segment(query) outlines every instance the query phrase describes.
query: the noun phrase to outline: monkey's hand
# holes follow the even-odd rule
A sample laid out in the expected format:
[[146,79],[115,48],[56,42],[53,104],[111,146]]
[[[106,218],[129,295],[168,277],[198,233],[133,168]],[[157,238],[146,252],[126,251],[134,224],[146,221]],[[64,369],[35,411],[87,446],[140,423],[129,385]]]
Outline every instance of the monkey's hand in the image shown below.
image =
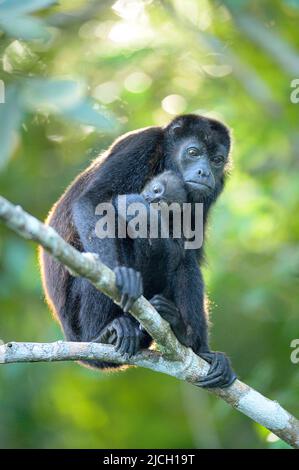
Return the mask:
[[186,326],[182,318],[181,314],[179,310],[173,302],[167,299],[162,295],[155,295],[150,301],[151,305],[154,307],[164,320],[166,320],[170,325],[175,335],[180,342],[184,345],[188,347],[189,345]]
[[123,355],[127,354],[130,357],[135,354],[140,348],[140,343],[142,336],[142,332],[138,324],[134,319],[127,316],[123,316],[115,319],[111,322],[103,329],[101,333],[94,341],[95,342],[110,344],[114,345],[116,350]]
[[119,290],[121,294],[121,299],[120,306],[125,313],[129,311],[133,304],[143,293],[143,283],[141,274],[137,271],[131,268],[124,266],[119,266],[114,269],[114,271],[116,278],[116,285]]
[[207,375],[196,384],[204,388],[214,388],[219,387],[223,388],[228,387],[237,379],[237,376],[233,370],[231,366],[230,362],[228,358],[224,353],[220,352],[214,352],[212,351],[208,352],[198,353],[199,356],[205,360],[210,364],[210,368]]

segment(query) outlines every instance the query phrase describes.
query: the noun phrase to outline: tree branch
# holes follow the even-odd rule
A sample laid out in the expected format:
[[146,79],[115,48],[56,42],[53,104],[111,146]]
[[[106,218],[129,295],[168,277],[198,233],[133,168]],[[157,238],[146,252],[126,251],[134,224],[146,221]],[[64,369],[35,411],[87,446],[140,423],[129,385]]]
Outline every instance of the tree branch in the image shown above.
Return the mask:
[[[4,364],[18,362],[56,361],[91,359],[139,366],[167,374],[196,385],[199,379],[209,371],[209,365],[195,354],[192,350],[181,345],[174,335],[169,325],[157,312],[145,298],[141,297],[134,304],[130,312],[144,327],[157,343],[159,351],[146,350],[140,352],[130,359],[122,356],[114,350],[113,346],[94,343],[80,343],[59,341],[54,343],[10,343],[0,346],[0,363]],[[64,241],[52,228],[41,223],[37,219],[23,211],[20,206],[15,206],[0,195],[0,217],[6,225],[25,238],[33,240],[39,243],[59,261],[69,268],[72,274],[85,277],[97,288],[113,299],[115,303],[119,303],[119,295],[115,285],[114,273],[108,267],[101,263],[96,255],[89,253],[81,253]],[[276,402],[268,399],[237,379],[229,388],[209,390],[240,411],[271,431],[293,447],[299,448],[299,421],[285,410]]]

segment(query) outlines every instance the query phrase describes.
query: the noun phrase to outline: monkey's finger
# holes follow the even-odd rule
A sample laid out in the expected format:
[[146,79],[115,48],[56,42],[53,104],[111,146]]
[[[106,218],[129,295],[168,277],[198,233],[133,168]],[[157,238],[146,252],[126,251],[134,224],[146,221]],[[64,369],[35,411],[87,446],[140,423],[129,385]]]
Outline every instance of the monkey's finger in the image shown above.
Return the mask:
[[135,301],[135,298],[134,298],[127,296],[127,300],[125,304],[123,309],[126,314],[131,308]]
[[150,301],[151,304],[156,307],[157,305],[157,308],[163,308],[168,309],[179,312],[179,311],[175,304],[171,301],[167,299],[161,295],[155,295]]
[[114,269],[115,277],[115,283],[117,288],[122,292],[123,284],[123,272],[122,267],[118,266]]
[[137,329],[133,328],[132,334],[128,351],[129,358],[130,357],[132,356],[137,352],[139,344],[140,331]]
[[114,269],[115,277],[116,275],[115,283],[116,281],[116,286],[121,294],[129,294],[128,275],[128,270],[130,269],[124,266],[119,266]]
[[137,273],[133,268],[129,268],[128,272],[127,281],[127,290],[129,294],[129,296],[133,299],[133,303],[136,298],[137,286]]
[[125,334],[127,335],[128,341],[124,346],[124,354],[126,354],[130,357],[135,353],[138,342],[138,338],[139,330],[133,322],[128,318],[124,319],[126,322]]
[[179,312],[175,309],[170,306],[164,305],[160,307],[159,307],[158,311],[166,320],[166,316],[170,319],[179,318],[180,316]]
[[117,337],[116,333],[114,330],[110,335],[108,339],[107,340],[107,344],[109,344],[114,345],[116,341]]
[[140,272],[135,270],[132,270],[132,276],[131,280],[132,284],[132,294],[134,291],[134,294],[133,294],[136,299],[143,294],[143,283],[142,276]]
[[129,339],[127,346],[127,350],[125,351],[128,356],[128,357],[132,357],[134,355],[135,349],[136,336],[134,333]]
[[135,295],[136,299],[143,295],[143,281],[142,276],[140,272],[136,271],[136,275],[135,286],[136,284]]
[[158,302],[162,309],[163,307],[165,310],[174,312],[175,315],[179,314],[179,311],[173,302],[169,301],[165,299],[162,299]]
[[237,379],[237,375],[236,374],[233,370],[230,363],[229,359],[224,355],[220,353],[218,353],[220,356],[220,364],[219,369],[221,370],[222,368],[222,378],[223,376],[221,387],[225,388],[229,386]]
[[135,331],[135,338],[136,338],[135,342],[135,346],[134,355],[140,350],[141,340],[142,334],[142,330],[138,327]]
[[204,352],[206,353],[199,353],[199,356],[203,358],[205,360],[210,364],[212,364],[214,360],[214,353],[208,352]]
[[151,305],[152,304],[156,303],[160,300],[162,296],[158,295],[153,296],[150,300]]
[[230,372],[234,374],[231,367],[229,359],[222,353],[220,352],[213,352],[209,353],[203,353],[199,356],[206,360],[211,364],[208,374],[209,376],[215,372],[213,371],[221,370],[223,371],[223,375],[230,375]]
[[228,387],[233,384],[238,377],[236,373],[232,370],[230,370],[228,376],[227,378],[226,376],[225,384],[221,387],[225,388]]
[[143,281],[143,279],[141,273],[139,273],[139,290],[140,296],[142,296],[144,292]]
[[237,377],[235,373],[231,369],[228,359],[223,356],[223,360],[220,354],[217,354],[217,359],[210,369],[209,373],[204,378],[199,381],[199,385],[202,387],[207,387],[211,388],[216,387],[227,387],[231,385],[235,381]]
[[172,302],[165,297],[163,297],[165,296],[161,294],[157,294],[151,298],[150,302],[164,302],[173,304],[173,302]]
[[136,326],[134,326],[134,339],[133,346],[134,346],[133,350],[132,355],[134,355],[138,352],[140,348],[141,336],[142,334],[140,329],[138,325]]
[[219,383],[222,376],[223,378],[223,369],[217,368],[212,373],[208,372],[208,373],[206,376],[199,380],[199,383],[204,384],[207,386],[208,386],[207,384],[212,382],[213,383],[217,382],[214,380],[217,379]]
[[216,370],[220,368],[221,368],[221,364],[219,355],[216,353],[215,353],[211,363],[210,368],[208,372],[208,375],[210,375]]
[[116,351],[119,351],[120,346],[121,346],[124,334],[123,328],[121,323],[118,318],[118,323],[116,331],[117,339],[116,337],[115,347]]
[[120,280],[121,278],[120,284],[121,282],[121,291],[122,295],[120,305],[123,311],[127,313],[128,309],[127,303],[130,297],[130,283],[129,272],[129,268],[123,267],[119,270],[120,275],[119,276]]
[[130,294],[124,294],[123,310],[126,314],[129,311],[135,301],[136,300],[128,295]]
[[167,303],[165,304],[160,303],[160,301],[155,301],[157,302],[150,302],[153,306],[164,319],[170,323],[173,323],[179,320],[180,316],[180,313],[178,309],[172,305]]
[[118,350],[118,351],[122,356],[126,354],[128,350],[129,346],[129,340],[128,336],[124,336],[123,335],[121,344]]
[[107,344],[108,339],[111,333],[111,329],[110,331],[109,327],[106,327],[101,333],[94,341],[94,342],[98,342]]
[[114,338],[116,338],[116,332],[114,324],[112,324],[107,327],[106,338],[106,340],[108,344],[114,344],[110,341]]
[[131,298],[128,293],[124,293],[121,299],[121,307],[126,314],[130,308],[133,302],[132,302]]
[[202,379],[197,382],[197,386],[198,385],[203,388],[210,388],[221,387],[222,385],[222,374],[220,373],[219,375],[219,372],[216,376]]
[[214,388],[219,387],[224,388],[230,386],[236,378],[236,376],[232,378],[232,379],[228,381],[226,374],[223,374],[223,370],[213,377],[207,376],[207,379],[200,380],[198,384],[200,386],[203,388]]
[[127,272],[127,284],[128,292],[132,293],[134,289],[135,277],[135,270],[133,268],[129,268]]
[[137,298],[137,289],[136,285],[138,281],[137,282],[137,277],[136,272],[133,268],[129,268],[127,271],[126,284],[126,288],[125,292],[129,294],[128,295],[126,301],[123,306],[123,308],[124,312],[128,312]]
[[128,324],[124,322],[123,333],[122,340],[119,349],[119,353],[122,355],[126,354],[128,352],[130,343],[130,331],[128,327]]

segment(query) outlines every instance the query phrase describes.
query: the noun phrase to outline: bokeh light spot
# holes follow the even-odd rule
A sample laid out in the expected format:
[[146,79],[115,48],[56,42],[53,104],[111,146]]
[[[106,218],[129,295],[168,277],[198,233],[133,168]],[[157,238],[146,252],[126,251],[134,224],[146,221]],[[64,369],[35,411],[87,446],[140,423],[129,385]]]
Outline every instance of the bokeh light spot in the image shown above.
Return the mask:
[[125,80],[124,85],[127,90],[133,93],[141,93],[148,89],[151,85],[152,81],[151,77],[146,74],[143,72],[136,72],[129,75],[128,76]]
[[184,97],[180,95],[174,94],[165,97],[162,101],[162,107],[168,114],[175,115],[184,112],[187,106],[187,103]]

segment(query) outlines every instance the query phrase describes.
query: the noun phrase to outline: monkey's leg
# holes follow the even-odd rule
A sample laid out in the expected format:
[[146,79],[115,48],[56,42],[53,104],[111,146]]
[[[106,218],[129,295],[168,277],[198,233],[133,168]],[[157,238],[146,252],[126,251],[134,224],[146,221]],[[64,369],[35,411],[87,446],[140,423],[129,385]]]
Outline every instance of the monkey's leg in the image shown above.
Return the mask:
[[[207,351],[208,352],[198,353],[198,355],[207,361],[211,366],[207,375],[199,381],[199,385],[204,388],[224,387],[228,387],[235,381],[237,377],[231,367],[230,362],[226,355],[224,353]],[[178,309],[174,303],[167,299],[162,295],[155,295],[150,301],[150,302],[164,319],[169,322],[178,340],[184,345],[188,347],[192,345],[191,339],[188,340],[188,329],[184,323],[180,313]]]

